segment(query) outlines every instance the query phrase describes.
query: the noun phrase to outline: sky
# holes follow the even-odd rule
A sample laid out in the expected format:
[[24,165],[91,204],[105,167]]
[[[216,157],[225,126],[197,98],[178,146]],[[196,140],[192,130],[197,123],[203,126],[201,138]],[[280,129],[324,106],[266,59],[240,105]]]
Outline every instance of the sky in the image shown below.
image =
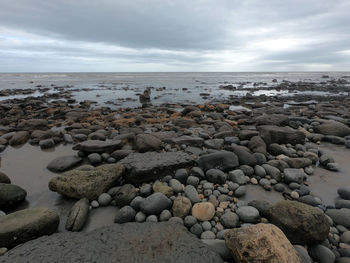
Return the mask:
[[0,72],[152,72],[223,71],[227,72],[260,71],[350,71],[350,0],[344,0],[131,0],[0,0]]

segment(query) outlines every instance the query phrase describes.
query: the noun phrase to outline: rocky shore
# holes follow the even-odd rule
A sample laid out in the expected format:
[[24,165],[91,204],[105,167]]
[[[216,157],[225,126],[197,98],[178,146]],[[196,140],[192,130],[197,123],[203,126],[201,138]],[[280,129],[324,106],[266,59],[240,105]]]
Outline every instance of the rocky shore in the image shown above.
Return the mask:
[[[0,262],[302,262],[350,262],[350,180],[337,190],[338,198],[331,204],[325,203],[321,196],[314,193],[309,180],[319,175],[314,171],[318,167],[333,172],[335,178],[342,167],[337,162],[337,156],[330,156],[320,147],[326,142],[345,149],[350,148],[350,98],[346,96],[323,96],[301,95],[290,98],[247,95],[243,97],[198,105],[170,104],[152,107],[150,89],[139,95],[144,107],[113,109],[107,107],[93,108],[91,100],[77,103],[63,87],[60,93],[42,96],[8,100],[0,103],[0,152],[6,152],[9,147],[19,147],[27,143],[46,151],[63,144],[71,147],[75,154],[53,158],[47,165],[47,169],[57,175],[49,179],[48,189],[74,201],[66,218],[55,209],[39,207],[20,209],[28,194],[27,186],[11,184],[11,174],[0,173]],[[114,225],[87,232],[75,233],[83,230],[92,211],[111,206],[114,210]],[[301,89],[310,90],[322,88],[333,91],[337,86],[347,84],[347,79],[327,80],[322,84],[284,82],[278,86],[280,90]],[[270,195],[276,194],[281,198],[272,202],[264,199],[244,200],[252,189],[260,189]],[[56,233],[62,219],[66,229],[65,233]],[[221,87],[226,90],[236,87]]]

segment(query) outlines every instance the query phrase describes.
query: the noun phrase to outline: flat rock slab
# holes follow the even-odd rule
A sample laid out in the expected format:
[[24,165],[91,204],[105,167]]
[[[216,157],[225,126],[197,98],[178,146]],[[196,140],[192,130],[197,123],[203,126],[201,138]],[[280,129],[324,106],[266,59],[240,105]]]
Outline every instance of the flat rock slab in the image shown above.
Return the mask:
[[71,232],[59,233],[50,236],[42,237],[24,244],[11,250],[0,258],[0,263],[6,263],[39,262],[43,263],[62,262],[126,262],[130,263],[137,262],[164,262],[168,263],[177,262],[190,262],[207,263],[223,262],[221,257],[198,239],[187,231],[185,227],[179,224],[166,222],[160,223],[146,222],[148,223],[136,223],[116,224],[112,226],[105,227],[85,233],[80,232],[76,233]]
[[127,171],[125,176],[127,180],[134,183],[138,183],[150,181],[161,177],[173,172],[177,169],[183,168],[191,166],[194,162],[194,158],[188,154],[184,152],[164,152],[160,153],[154,152],[149,152],[145,153],[132,153],[117,163],[122,164],[126,167]]
[[109,153],[121,148],[122,146],[122,141],[120,140],[107,141],[93,140],[88,140],[73,146],[72,150],[80,150],[87,153],[103,153],[107,152]]

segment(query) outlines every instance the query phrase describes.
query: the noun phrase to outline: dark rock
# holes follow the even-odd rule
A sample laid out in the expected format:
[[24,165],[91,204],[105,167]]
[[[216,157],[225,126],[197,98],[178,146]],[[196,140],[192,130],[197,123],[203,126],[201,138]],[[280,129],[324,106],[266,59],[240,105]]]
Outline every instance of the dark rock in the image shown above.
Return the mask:
[[318,262],[323,263],[334,263],[336,258],[333,252],[328,248],[322,245],[318,244],[317,245],[311,246],[309,250],[309,253],[312,258]]
[[121,148],[123,144],[122,141],[118,140],[109,141],[91,140],[87,140],[89,141],[85,141],[78,144],[73,147],[73,150],[77,150],[89,153],[102,153],[107,152],[109,153]]
[[344,208],[340,208],[342,209],[327,209],[326,214],[330,217],[331,217],[335,224],[344,226],[348,228],[350,228],[350,209]]
[[119,188],[117,192],[115,193],[114,200],[116,201],[116,205],[120,207],[130,204],[131,201],[135,198],[136,194],[136,188],[131,184],[124,184],[123,186]]
[[4,183],[0,183],[0,209],[6,209],[11,208],[21,203],[26,198],[27,192],[23,189],[20,187],[16,185]]
[[136,211],[130,206],[125,206],[123,207],[117,211],[114,222],[119,224],[123,224],[128,222],[133,221],[136,215]]
[[261,136],[264,140],[267,145],[271,144],[272,143],[283,144],[287,144],[289,143],[293,145],[298,144],[303,144],[305,139],[305,134],[298,130],[293,129],[289,127],[282,127],[270,125],[265,125],[263,126],[259,126],[259,129]]
[[18,131],[20,132],[16,132],[9,141],[9,144],[13,146],[19,145],[23,144],[27,142],[29,138],[29,133],[26,131]]
[[253,166],[257,164],[256,158],[255,158],[253,154],[251,154],[247,148],[242,146],[232,146],[232,149],[233,151],[237,156],[239,160],[240,165],[246,165]]
[[267,146],[266,145],[263,139],[259,136],[255,136],[251,138],[248,144],[248,147],[252,152],[257,153],[261,153],[265,155],[267,154],[266,149]]
[[138,134],[136,137],[135,145],[136,143],[136,148],[139,152],[156,151],[160,150],[162,145],[162,141],[150,134]]
[[55,159],[48,164],[47,169],[53,172],[63,172],[69,170],[73,168],[82,162],[82,158],[79,158],[81,157],[70,155],[72,156],[67,156],[59,157]]
[[172,201],[163,194],[159,192],[156,193],[153,193],[153,194],[144,199],[140,206],[141,211],[146,214],[149,215],[160,214],[163,210],[168,209],[172,206]]
[[262,217],[264,217],[268,219],[270,218],[270,212],[271,204],[268,202],[264,200],[253,200],[249,202],[248,205],[254,207],[258,210]]
[[232,152],[224,151],[208,154],[201,156],[198,160],[198,165],[202,170],[206,171],[210,169],[219,169],[223,171],[228,171],[233,169],[239,165],[238,157],[233,153]]
[[4,173],[0,171],[0,183],[9,184],[11,184],[11,181],[9,177]]
[[206,177],[208,181],[213,183],[220,184],[224,184],[226,182],[227,176],[225,173],[218,169],[211,169],[206,171]]
[[337,191],[339,196],[344,199],[349,200],[350,200],[350,187],[342,187],[337,190],[339,191]]
[[44,119],[28,119],[30,120],[25,120],[20,122],[17,126],[18,129],[29,131],[38,130],[47,130],[48,128],[48,121]]
[[315,132],[325,135],[332,135],[342,137],[349,135],[350,135],[350,128],[342,123],[335,121],[327,121],[315,127],[314,128]]
[[307,175],[300,169],[291,168],[288,168],[284,169],[284,181],[288,184],[294,182],[301,184],[307,177]]
[[266,115],[259,116],[256,120],[256,124],[259,125],[272,125],[283,126],[288,124],[289,120],[287,115],[277,114],[273,114],[269,115],[265,114]]
[[83,227],[85,223],[88,218],[89,210],[89,201],[87,198],[83,198],[74,204],[69,213],[67,219],[65,227],[67,231],[80,231]]

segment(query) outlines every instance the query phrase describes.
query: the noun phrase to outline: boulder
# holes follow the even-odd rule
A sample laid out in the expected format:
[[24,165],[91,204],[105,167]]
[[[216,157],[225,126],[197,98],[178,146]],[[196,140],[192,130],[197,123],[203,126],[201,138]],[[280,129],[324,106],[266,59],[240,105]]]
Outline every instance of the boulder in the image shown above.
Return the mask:
[[96,140],[87,140],[76,145],[71,149],[81,151],[88,153],[106,153],[104,152],[110,153],[116,150],[122,148],[123,144],[121,140],[104,141]]
[[194,162],[193,157],[183,152],[163,152],[159,153],[155,152],[149,152],[145,153],[132,153],[117,163],[122,164],[126,167],[127,171],[126,175],[126,179],[134,183],[138,183],[150,181],[164,176],[172,172],[177,169],[191,166]]
[[17,126],[18,129],[30,131],[37,130],[47,130],[48,128],[48,121],[45,119],[30,119],[28,120],[24,120],[20,122]]
[[328,237],[330,226],[329,222],[324,214],[321,210],[300,202],[284,200],[278,203],[271,207],[270,212],[270,222],[277,226],[285,233],[288,238],[292,243],[301,244],[309,244],[318,243],[324,241]]
[[255,136],[251,138],[248,144],[248,148],[254,153],[261,153],[265,155],[267,155],[266,148],[267,148],[266,144],[263,139],[259,136]]
[[91,169],[86,170],[82,170],[78,168],[70,171],[65,172],[63,175],[52,178],[49,183],[49,187],[51,191],[57,192],[68,197],[78,199],[86,197],[90,200],[96,200],[100,194],[106,192],[116,184],[124,173],[125,169],[123,165],[115,164],[105,164],[98,167]]
[[287,115],[279,114],[275,114],[267,115],[269,114],[265,114],[261,116],[260,115],[257,119],[256,117],[256,125],[270,125],[283,126],[288,124],[289,120]]
[[346,228],[350,228],[350,209],[346,208],[343,208],[339,209],[328,209],[326,212],[326,214],[330,217],[331,217],[335,224],[345,226]]
[[255,156],[251,153],[250,153],[248,148],[241,146],[232,146],[232,149],[233,151],[237,156],[239,160],[239,164],[242,165],[246,165],[253,166],[257,164],[257,162]]
[[260,262],[279,263],[283,262],[294,263],[302,263],[296,251],[290,242],[279,228],[270,224],[258,224],[251,226],[242,228],[238,228],[227,231],[224,236],[225,237],[226,245],[231,251],[235,262],[247,263],[254,262]]
[[332,135],[342,137],[349,135],[350,135],[350,128],[344,124],[340,122],[336,121],[325,121],[325,122],[321,124],[314,127],[315,132],[325,135]]
[[258,127],[262,138],[263,138],[266,144],[268,145],[272,143],[283,144],[287,144],[289,143],[293,145],[298,144],[303,144],[306,136],[304,133],[298,130],[293,129],[289,127],[282,127],[271,125],[264,125]]
[[11,208],[17,205],[22,202],[26,198],[27,192],[23,189],[20,187],[16,185],[4,183],[0,183],[0,209],[6,209]]
[[203,170],[206,171],[210,169],[218,169],[223,171],[227,171],[232,170],[239,165],[238,157],[233,153],[228,151],[219,151],[221,152],[217,152],[209,154],[204,155],[199,158],[197,162],[199,167]]
[[83,227],[85,223],[88,218],[89,210],[89,206],[90,204],[88,199],[87,198],[83,198],[74,204],[69,213],[67,219],[65,227],[67,231],[80,231]]
[[9,141],[9,144],[13,146],[19,145],[23,144],[27,142],[30,136],[30,134],[26,131],[18,131],[20,132],[16,132]]
[[59,157],[53,160],[48,164],[47,169],[53,172],[63,172],[71,169],[78,165],[82,162],[82,158],[77,156],[71,155],[72,156],[67,156]]
[[148,222],[144,223],[136,223],[116,224],[98,229],[88,232],[72,232],[60,233],[46,237],[42,237],[11,250],[1,257],[2,262],[22,263],[24,259],[29,262],[51,263],[56,262],[58,258],[60,262],[102,262],[106,263],[119,262],[156,262],[173,263],[177,262],[192,263],[221,263],[223,261],[219,254],[213,251],[192,234],[188,232],[184,226],[168,222],[155,223]]
[[0,247],[12,248],[20,244],[39,237],[45,235],[49,235],[56,232],[57,228],[59,224],[59,217],[55,211],[45,208],[33,208],[31,209],[26,209],[15,212],[5,216],[0,217]]
[[162,141],[154,136],[150,134],[139,134],[136,136],[135,145],[136,143],[136,148],[139,152],[156,151],[160,150],[162,145]]

